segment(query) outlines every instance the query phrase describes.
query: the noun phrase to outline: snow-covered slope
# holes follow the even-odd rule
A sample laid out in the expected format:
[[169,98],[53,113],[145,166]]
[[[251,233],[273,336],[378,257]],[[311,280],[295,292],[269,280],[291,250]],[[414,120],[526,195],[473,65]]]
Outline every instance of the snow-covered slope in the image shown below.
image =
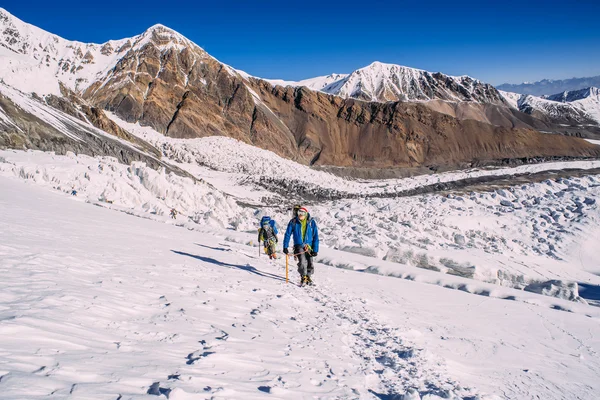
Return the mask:
[[[62,153],[69,151],[74,151],[81,154],[98,155],[108,155],[116,157],[119,161],[127,163],[135,160],[142,161],[155,168],[162,167],[173,169],[161,161],[159,152],[147,143],[122,130],[115,124],[108,128],[102,126],[110,132],[100,129],[92,124],[85,113],[75,104],[68,103],[68,113],[52,106],[54,100],[61,102],[55,97],[50,96],[44,99],[34,95],[24,93],[0,81],[0,147],[25,148],[31,148]],[[113,123],[105,117],[104,123]]]
[[154,37],[162,38],[163,44],[158,46],[161,51],[174,47],[197,46],[178,33],[160,24],[154,25],[143,33],[134,37],[118,40],[112,40],[102,44],[93,44],[67,40],[20,20],[0,7],[0,77],[4,82],[25,92],[35,92],[41,95],[46,94],[61,95],[59,82],[74,92],[82,92],[93,83],[105,76],[128,51],[140,49]]
[[600,89],[593,87],[587,88],[575,91],[567,91],[560,93],[548,96],[544,96],[546,99],[565,103],[570,102],[580,101],[592,98],[597,99],[600,94]]
[[563,103],[542,98],[530,95],[526,95],[519,100],[520,110],[529,114],[536,112],[540,112],[542,115],[546,115],[554,119],[562,119],[577,124],[585,124],[586,122],[590,122],[591,117],[585,110],[570,103]]
[[27,92],[35,92],[39,94],[53,94],[60,95],[59,80],[72,90],[84,89],[92,83],[96,77],[109,70],[131,45],[128,39],[107,42],[103,44],[89,44],[66,40],[20,20],[0,7],[0,77],[8,84]]
[[[586,270],[593,267],[566,268],[572,261],[569,249],[571,244],[569,232],[578,232],[598,220],[595,202],[598,184],[597,178],[550,181],[497,192],[452,196],[427,195],[405,198],[399,203],[394,197],[406,190],[472,177],[495,175],[500,176],[566,168],[600,168],[600,161],[545,164],[493,170],[477,170],[433,176],[382,181],[347,181],[329,174],[315,171],[278,157],[272,153],[226,138],[209,138],[192,140],[169,139],[144,127],[132,132],[146,131],[145,138],[163,150],[166,161],[188,171],[202,181],[198,183],[161,171],[157,172],[140,163],[124,166],[114,160],[8,151],[1,153],[0,174],[33,181],[68,193],[75,190],[90,202],[106,204],[136,215],[167,215],[172,206],[193,223],[209,222],[238,229],[252,229],[255,208],[271,215],[281,222],[287,219],[287,208],[300,200],[302,194],[318,194],[320,198],[343,198],[337,201],[311,204],[311,211],[323,222],[324,242],[330,247],[375,258],[352,263],[338,257],[322,260],[330,265],[400,276],[410,276],[407,267],[433,269],[444,274],[457,274],[476,280],[523,289],[530,284],[558,280],[582,282],[600,281]],[[234,198],[253,207],[249,209],[237,207]],[[388,264],[371,268],[377,259],[388,260]],[[280,191],[286,181],[289,192]],[[431,283],[438,282],[440,277],[426,280]],[[576,291],[565,295],[576,299]],[[368,199],[380,195],[391,198]],[[517,234],[511,226],[521,227]]]
[[4,224],[0,234],[0,353],[0,373],[3,397],[17,399],[45,397],[118,398],[144,398],[154,395],[176,400],[199,398],[342,398],[466,399],[593,398],[598,389],[600,343],[596,333],[600,313],[593,307],[526,293],[527,302],[513,300],[522,293],[505,288],[506,299],[476,296],[463,291],[392,278],[316,265],[317,288],[300,288],[284,282],[284,265],[257,256],[256,247],[248,246],[255,235],[199,225],[194,231],[129,216],[82,203],[78,197],[49,192],[0,177],[0,217]]
[[341,75],[337,74],[294,82],[271,80],[271,83],[295,86],[304,86],[346,98],[353,98],[370,101],[424,101],[428,100],[473,101],[485,103],[502,104],[503,100],[494,87],[467,76],[456,77],[388,63],[374,62],[372,64],[357,70],[348,75]]
[[594,123],[600,125],[600,89],[593,87],[580,90],[560,93],[549,96],[544,96],[540,97],[531,95],[525,95],[509,92],[499,91],[510,106],[523,112],[530,114],[537,112],[555,119],[575,124],[585,124]]
[[596,87],[590,87],[585,89],[574,91],[569,91],[545,97],[549,100],[563,103],[567,103],[578,109],[582,110],[600,124],[600,89]]
[[320,91],[329,85],[342,79],[348,76],[348,74],[333,74],[312,78],[307,79],[299,81],[288,81],[277,79],[263,79],[275,85],[288,86],[303,86],[307,87],[311,89]]
[[499,90],[499,92],[504,98],[508,105],[513,108],[519,110],[519,100],[524,96],[518,93],[510,92]]

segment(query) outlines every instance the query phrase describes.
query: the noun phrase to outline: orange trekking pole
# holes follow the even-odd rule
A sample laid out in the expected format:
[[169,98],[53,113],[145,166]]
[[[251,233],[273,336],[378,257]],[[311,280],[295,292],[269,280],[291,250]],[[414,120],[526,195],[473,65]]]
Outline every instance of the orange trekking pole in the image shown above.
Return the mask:
[[286,254],[286,284],[289,283],[289,273],[288,275],[289,268],[288,263],[289,265],[289,256],[290,255]]
[[[289,283],[289,278],[288,280],[289,274],[289,258],[290,254],[286,254],[286,283]],[[298,253],[292,254],[292,256],[296,257],[299,255],[306,253],[308,251],[302,251]]]

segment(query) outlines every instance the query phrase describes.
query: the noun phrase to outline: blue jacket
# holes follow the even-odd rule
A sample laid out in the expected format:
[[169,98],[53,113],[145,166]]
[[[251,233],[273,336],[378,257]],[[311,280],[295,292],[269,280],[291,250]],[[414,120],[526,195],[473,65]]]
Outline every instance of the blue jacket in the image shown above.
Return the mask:
[[295,216],[289,223],[284,237],[283,248],[288,248],[289,246],[290,239],[293,235],[294,245],[297,246],[304,246],[306,243],[310,246],[313,252],[318,252],[319,248],[319,243],[318,230],[316,221],[307,214],[307,225],[306,229],[305,240],[302,240],[302,228],[301,223]]

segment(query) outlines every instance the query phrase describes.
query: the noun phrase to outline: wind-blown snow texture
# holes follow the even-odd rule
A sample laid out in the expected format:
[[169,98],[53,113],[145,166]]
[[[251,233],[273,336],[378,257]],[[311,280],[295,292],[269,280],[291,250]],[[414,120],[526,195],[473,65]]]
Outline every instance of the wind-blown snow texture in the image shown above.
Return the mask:
[[[587,306],[573,307],[573,314],[525,303],[481,297],[455,290],[317,265],[319,287],[306,289],[284,284],[282,265],[258,258],[255,247],[244,246],[255,234],[236,233],[200,225],[196,232],[92,207],[67,194],[52,193],[1,177],[0,215],[7,228],[0,233],[1,270],[0,311],[0,372],[3,397],[15,399],[76,397],[145,398],[150,395],[167,395],[171,399],[212,398],[399,398],[482,398],[591,398],[597,389],[599,341],[594,333],[600,313],[591,318],[585,316]],[[570,307],[567,301],[555,300],[555,307]]]

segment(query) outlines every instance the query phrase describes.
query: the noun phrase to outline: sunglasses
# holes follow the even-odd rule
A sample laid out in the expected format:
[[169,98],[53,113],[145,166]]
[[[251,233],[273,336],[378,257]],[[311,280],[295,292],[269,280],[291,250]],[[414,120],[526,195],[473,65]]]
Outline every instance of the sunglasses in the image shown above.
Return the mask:
[[305,211],[298,211],[298,215],[307,215],[307,212]]

